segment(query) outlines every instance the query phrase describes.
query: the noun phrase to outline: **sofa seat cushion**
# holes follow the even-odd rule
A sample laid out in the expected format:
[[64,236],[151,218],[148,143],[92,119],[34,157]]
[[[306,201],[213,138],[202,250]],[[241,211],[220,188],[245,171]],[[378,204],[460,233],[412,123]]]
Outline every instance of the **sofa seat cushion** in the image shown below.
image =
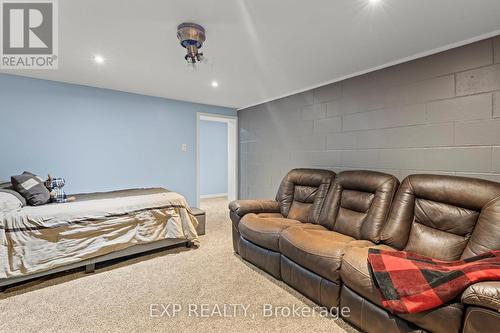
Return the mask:
[[[346,250],[342,260],[340,274],[342,282],[353,291],[367,299],[378,306],[383,307],[381,301],[380,295],[374,284],[369,270],[368,257],[368,247],[351,247]],[[447,305],[424,312],[413,314],[403,314],[398,316],[402,318],[432,332],[459,332],[461,327],[461,320],[463,313],[463,306],[458,301]],[[370,248],[389,250],[396,250],[385,245],[375,245]]]
[[299,221],[282,217],[268,217],[267,215],[262,216],[255,214],[246,214],[241,220],[239,224],[239,230],[242,237],[255,244],[270,250],[278,252],[279,250],[279,238],[282,231],[289,227],[302,224]]
[[257,213],[256,215],[260,218],[286,218],[280,213]]
[[345,249],[351,246],[369,246],[374,244],[369,241],[357,240],[351,237],[330,230],[318,225],[307,224],[300,226],[294,226],[287,229],[282,232],[279,244],[279,249],[282,254],[299,265],[311,271],[324,278],[336,283],[340,282],[339,271]]

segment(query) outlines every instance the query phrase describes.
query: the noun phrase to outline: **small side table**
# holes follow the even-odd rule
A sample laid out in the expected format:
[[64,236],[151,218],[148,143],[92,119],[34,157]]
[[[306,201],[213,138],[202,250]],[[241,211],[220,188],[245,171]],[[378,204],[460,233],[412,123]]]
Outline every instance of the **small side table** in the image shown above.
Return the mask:
[[191,210],[193,214],[196,218],[198,222],[198,226],[196,228],[198,235],[205,235],[206,214],[206,212],[198,208],[194,207],[194,209],[192,206]]

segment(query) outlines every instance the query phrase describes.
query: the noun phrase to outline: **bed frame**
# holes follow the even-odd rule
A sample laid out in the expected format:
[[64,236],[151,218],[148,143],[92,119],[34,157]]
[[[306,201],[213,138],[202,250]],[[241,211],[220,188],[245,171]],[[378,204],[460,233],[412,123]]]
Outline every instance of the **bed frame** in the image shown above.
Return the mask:
[[82,267],[85,267],[85,273],[93,273],[95,270],[95,265],[98,263],[114,259],[121,258],[141,253],[143,253],[163,248],[170,248],[182,244],[189,248],[191,247],[191,242],[184,239],[165,239],[151,243],[140,244],[121,250],[112,252],[108,254],[74,263],[58,267],[45,271],[21,276],[8,278],[4,279],[0,279],[0,292],[2,292],[10,286],[22,282],[39,278],[57,273]]
[[[46,271],[20,276],[2,279],[0,279],[0,293],[12,285],[54,274],[78,268],[85,267],[85,273],[93,273],[95,270],[95,265],[98,263],[120,258],[126,257],[140,253],[144,253],[159,249],[164,249],[176,247],[181,244],[189,248],[191,247],[191,242],[185,239],[174,238],[170,238],[154,242],[135,245],[128,248],[100,256],[88,259],[78,262],[58,267]],[[198,235],[205,235],[205,212],[197,208],[192,208],[193,215],[195,216],[199,223],[197,227],[197,231]]]

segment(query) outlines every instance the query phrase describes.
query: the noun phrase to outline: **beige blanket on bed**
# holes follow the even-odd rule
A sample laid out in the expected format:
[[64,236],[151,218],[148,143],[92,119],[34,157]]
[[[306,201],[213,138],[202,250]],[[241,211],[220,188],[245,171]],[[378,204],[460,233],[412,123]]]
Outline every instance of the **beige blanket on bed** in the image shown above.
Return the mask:
[[123,191],[117,195],[107,195],[83,197],[75,202],[60,204],[52,204],[36,207],[28,206],[16,211],[0,216],[0,278],[13,277],[47,270],[130,247],[136,244],[147,243],[169,238],[189,239],[195,246],[199,245],[198,237],[195,229],[198,222],[192,214],[184,197],[176,193],[163,190],[141,190]]

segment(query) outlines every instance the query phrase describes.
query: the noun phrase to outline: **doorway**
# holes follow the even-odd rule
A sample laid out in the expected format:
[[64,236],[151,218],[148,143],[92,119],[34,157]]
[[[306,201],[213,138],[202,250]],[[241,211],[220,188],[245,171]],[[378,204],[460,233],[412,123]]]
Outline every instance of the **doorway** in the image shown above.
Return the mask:
[[200,207],[200,200],[209,198],[226,197],[228,201],[236,200],[238,191],[238,132],[237,117],[202,113],[197,113],[197,134],[196,151],[197,177],[196,186],[197,190],[196,203],[197,207]]

